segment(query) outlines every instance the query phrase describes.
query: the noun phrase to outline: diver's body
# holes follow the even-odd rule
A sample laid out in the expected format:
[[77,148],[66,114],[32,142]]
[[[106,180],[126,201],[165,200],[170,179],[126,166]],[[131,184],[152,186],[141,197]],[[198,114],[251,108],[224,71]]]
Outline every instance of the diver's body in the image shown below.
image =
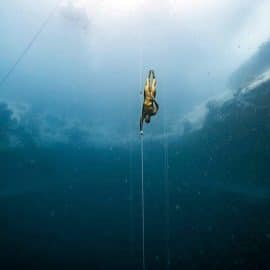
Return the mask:
[[[142,113],[140,120],[140,132],[142,136],[143,134],[143,122],[150,123],[151,119],[152,116],[156,115],[159,109],[159,106],[155,99],[156,97],[156,86],[157,84],[154,71],[150,69],[149,73],[144,89],[144,100],[143,104]],[[152,74],[152,79],[151,77]]]

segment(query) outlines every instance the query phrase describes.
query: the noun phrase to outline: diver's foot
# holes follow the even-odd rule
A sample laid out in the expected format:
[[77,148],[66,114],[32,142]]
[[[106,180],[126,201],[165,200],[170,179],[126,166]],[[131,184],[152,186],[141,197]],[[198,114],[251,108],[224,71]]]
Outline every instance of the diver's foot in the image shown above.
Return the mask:
[[152,74],[153,78],[155,78],[155,74],[154,70],[151,69],[149,72],[149,78],[150,78]]

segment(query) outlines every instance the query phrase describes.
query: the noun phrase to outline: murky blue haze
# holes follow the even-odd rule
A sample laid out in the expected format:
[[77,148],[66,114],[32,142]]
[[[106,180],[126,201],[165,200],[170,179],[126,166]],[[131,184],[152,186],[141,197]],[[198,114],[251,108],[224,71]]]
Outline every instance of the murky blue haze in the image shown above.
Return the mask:
[[[94,0],[52,1],[14,0],[0,3],[0,159],[0,269],[103,269],[132,270],[142,269],[141,146],[139,123],[142,99],[141,92],[149,69],[155,69],[157,80],[157,95],[160,111],[144,129],[145,252],[146,270],[211,269],[270,269],[270,168],[270,58],[269,1],[192,1],[188,3],[179,0],[173,1]],[[9,75],[5,75],[19,58],[18,63]],[[28,44],[41,29],[33,44]],[[53,10],[48,21],[40,28],[44,21]]]

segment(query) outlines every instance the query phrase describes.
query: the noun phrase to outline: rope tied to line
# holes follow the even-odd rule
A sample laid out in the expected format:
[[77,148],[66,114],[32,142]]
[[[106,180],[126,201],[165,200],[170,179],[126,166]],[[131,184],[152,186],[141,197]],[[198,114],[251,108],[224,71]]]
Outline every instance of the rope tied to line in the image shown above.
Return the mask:
[[9,78],[16,68],[21,62],[23,59],[33,46],[50,21],[58,7],[61,1],[58,1],[56,5],[53,8],[47,17],[42,23],[38,29],[37,31],[24,49],[13,64],[3,76],[0,80],[0,88],[6,83]]

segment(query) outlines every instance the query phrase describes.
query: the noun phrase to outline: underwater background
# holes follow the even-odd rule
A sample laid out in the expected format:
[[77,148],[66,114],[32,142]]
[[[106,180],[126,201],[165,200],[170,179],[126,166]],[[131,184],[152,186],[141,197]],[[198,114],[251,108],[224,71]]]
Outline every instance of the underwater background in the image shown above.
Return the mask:
[[270,269],[270,28],[270,1],[235,1],[193,0],[189,1],[137,0],[93,0],[53,1],[13,0],[0,3],[0,263],[0,269],[131,269],[142,269],[142,216],[141,141],[139,130],[143,85],[150,68],[155,70],[157,79],[157,99],[161,110],[144,129],[145,264],[147,269],[208,269],[259,269]]

